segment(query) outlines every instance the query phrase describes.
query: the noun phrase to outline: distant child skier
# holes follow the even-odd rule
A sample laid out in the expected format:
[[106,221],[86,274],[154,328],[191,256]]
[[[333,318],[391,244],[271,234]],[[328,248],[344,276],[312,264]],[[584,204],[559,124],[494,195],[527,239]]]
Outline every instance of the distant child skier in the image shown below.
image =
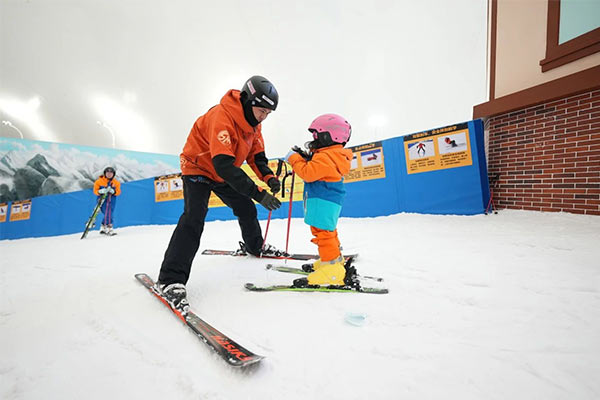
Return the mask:
[[103,175],[98,178],[95,182],[93,192],[98,196],[108,193],[106,199],[102,205],[101,210],[104,215],[100,231],[100,234],[105,234],[111,236],[116,234],[113,229],[113,216],[117,201],[117,196],[121,195],[120,182],[115,178],[116,172],[113,167],[106,167],[103,172]]
[[314,271],[307,276],[309,285],[343,285],[346,273],[344,259],[341,253],[336,227],[345,195],[345,189],[343,185],[343,177],[351,170],[352,151],[344,148],[351,136],[351,125],[342,117],[335,114],[325,114],[316,118],[311,124],[308,129],[312,134],[314,140],[307,143],[308,153],[295,145],[286,157],[286,161],[291,164],[295,173],[305,181],[304,197],[305,221],[310,227],[314,237],[311,241],[317,244],[320,258],[313,265]]

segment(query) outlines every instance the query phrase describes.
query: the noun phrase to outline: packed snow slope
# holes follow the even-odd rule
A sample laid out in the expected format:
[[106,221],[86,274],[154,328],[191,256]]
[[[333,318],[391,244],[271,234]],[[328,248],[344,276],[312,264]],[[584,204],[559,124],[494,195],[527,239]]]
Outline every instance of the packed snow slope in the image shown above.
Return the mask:
[[[192,308],[204,319],[252,351],[267,356],[258,367],[243,371],[229,367],[134,279],[135,272],[146,272],[155,278],[174,226],[148,226],[117,229],[118,237],[102,237],[95,231],[83,241],[76,235],[0,242],[0,398],[5,399],[372,399],[599,399],[600,391],[600,218],[567,214],[503,211],[491,216],[441,216],[406,214],[368,219],[341,219],[338,232],[346,252],[360,252],[356,265],[360,274],[383,276],[390,294],[258,293],[244,291],[244,283],[270,284],[291,282],[296,276],[265,269],[266,259],[197,255],[187,287]],[[200,248],[233,249],[240,235],[237,221],[207,223]],[[299,219],[292,220],[290,251],[314,252],[308,227]],[[285,247],[286,220],[276,220],[271,223],[268,241],[281,248]],[[366,324],[357,327],[345,321],[349,313],[366,315]]]

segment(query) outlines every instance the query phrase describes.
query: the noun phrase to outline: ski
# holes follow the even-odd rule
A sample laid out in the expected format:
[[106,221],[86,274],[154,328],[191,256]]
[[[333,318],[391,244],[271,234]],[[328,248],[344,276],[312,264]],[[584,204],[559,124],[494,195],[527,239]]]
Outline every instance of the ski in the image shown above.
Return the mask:
[[[282,252],[271,255],[263,255],[259,258],[272,259],[281,259],[296,260],[307,261],[319,259],[319,255],[307,254],[303,254],[293,253],[291,254]],[[239,257],[243,256],[247,256],[250,254],[236,250],[232,251],[228,250],[223,250],[207,249],[201,252],[202,255],[223,255]],[[345,258],[357,258],[359,254],[350,254],[348,255],[344,255]]]
[[[311,273],[300,268],[290,267],[282,265],[267,264],[266,267],[267,270],[272,270],[281,272],[288,273],[303,275],[307,275]],[[361,275],[357,274],[356,276],[359,280],[364,279],[373,280],[381,283],[384,279],[380,277]]]
[[252,283],[246,283],[244,287],[247,290],[255,292],[283,291],[298,292],[319,292],[342,293],[346,292],[355,293],[380,294],[387,294],[389,289],[381,288],[357,287],[359,288],[348,286],[316,286],[298,287],[291,285],[283,285],[257,286]]
[[84,239],[87,235],[90,229],[95,226],[95,220],[101,208],[107,197],[108,193],[104,193],[98,200],[96,206],[95,206],[91,215],[87,221],[85,227],[84,231],[80,239]]
[[165,298],[156,287],[156,284],[151,277],[143,273],[135,274],[136,279],[162,302],[180,319],[206,344],[231,366],[240,368],[249,366],[260,362],[264,357],[256,354],[246,349],[219,331],[203,320],[194,313],[189,311],[185,314],[171,307]]

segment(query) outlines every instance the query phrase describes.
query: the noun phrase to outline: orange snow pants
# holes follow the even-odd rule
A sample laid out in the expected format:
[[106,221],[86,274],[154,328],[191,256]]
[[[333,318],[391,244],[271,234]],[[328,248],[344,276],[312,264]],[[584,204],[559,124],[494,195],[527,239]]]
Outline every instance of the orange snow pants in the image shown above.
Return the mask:
[[320,258],[323,262],[331,261],[337,258],[341,255],[340,248],[340,244],[337,233],[337,229],[333,231],[324,230],[311,226],[311,231],[314,237],[311,242],[317,244]]

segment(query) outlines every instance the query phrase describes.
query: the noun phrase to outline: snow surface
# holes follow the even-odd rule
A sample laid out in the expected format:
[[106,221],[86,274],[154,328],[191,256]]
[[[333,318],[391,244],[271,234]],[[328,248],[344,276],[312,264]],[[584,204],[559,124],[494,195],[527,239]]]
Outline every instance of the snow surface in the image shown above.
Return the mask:
[[[0,398],[7,399],[380,399],[599,399],[600,391],[600,217],[517,211],[503,211],[491,216],[441,216],[406,214],[375,218],[340,220],[339,233],[346,252],[360,251],[357,267],[361,274],[384,276],[388,295],[304,293],[254,293],[243,290],[244,282],[271,284],[289,282],[295,275],[265,270],[266,260],[197,255],[188,288],[191,305],[201,317],[249,349],[267,357],[258,367],[244,372],[230,367],[209,350],[180,321],[134,279],[134,273],[146,272],[155,277],[174,226],[123,227],[114,238],[101,237],[97,231],[81,242],[80,235],[1,241],[0,298]],[[236,221],[220,221],[207,223],[200,248],[234,248],[240,235]],[[293,220],[291,234],[294,252],[314,252],[308,229],[299,218]],[[275,220],[271,225],[268,242],[285,248],[286,220]],[[344,321],[348,313],[366,314],[366,325],[356,327]]]

